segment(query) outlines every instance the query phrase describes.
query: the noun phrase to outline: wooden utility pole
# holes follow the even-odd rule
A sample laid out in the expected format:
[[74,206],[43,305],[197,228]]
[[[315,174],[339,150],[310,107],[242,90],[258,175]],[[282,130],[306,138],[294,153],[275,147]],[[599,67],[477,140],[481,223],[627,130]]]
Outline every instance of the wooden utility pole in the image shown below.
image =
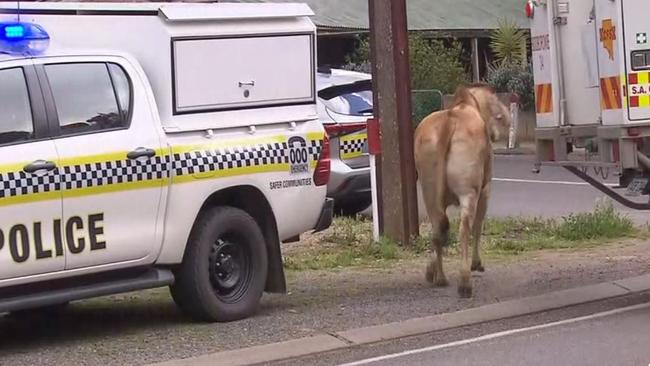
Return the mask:
[[381,234],[404,245],[409,245],[412,239],[419,234],[419,226],[415,166],[413,152],[413,125],[411,111],[411,95],[406,0],[368,0],[370,15],[370,35],[375,113],[380,122],[381,138],[381,155],[377,156],[380,167],[378,171],[378,188],[380,192],[379,217]]

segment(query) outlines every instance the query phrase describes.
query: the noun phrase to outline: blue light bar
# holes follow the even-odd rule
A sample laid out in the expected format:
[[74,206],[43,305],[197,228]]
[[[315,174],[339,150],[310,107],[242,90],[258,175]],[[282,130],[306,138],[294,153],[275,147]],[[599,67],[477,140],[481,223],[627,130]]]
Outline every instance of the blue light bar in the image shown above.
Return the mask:
[[14,39],[23,38],[25,33],[25,29],[23,25],[9,25],[11,26],[6,26],[4,29],[5,33],[5,37],[8,39]]
[[46,31],[39,25],[33,23],[21,22],[0,22],[0,53],[16,54],[23,55],[36,55],[44,52],[49,46],[50,37]]

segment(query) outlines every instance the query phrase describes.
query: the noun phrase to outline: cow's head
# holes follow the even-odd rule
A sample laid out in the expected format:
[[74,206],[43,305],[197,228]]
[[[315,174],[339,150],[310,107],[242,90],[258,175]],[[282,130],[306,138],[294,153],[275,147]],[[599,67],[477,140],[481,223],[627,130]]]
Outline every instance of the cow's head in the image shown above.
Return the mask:
[[486,84],[472,84],[457,91],[457,98],[466,99],[470,95],[474,103],[486,124],[490,137],[493,142],[504,138],[508,135],[512,120],[509,108],[500,101],[494,89]]

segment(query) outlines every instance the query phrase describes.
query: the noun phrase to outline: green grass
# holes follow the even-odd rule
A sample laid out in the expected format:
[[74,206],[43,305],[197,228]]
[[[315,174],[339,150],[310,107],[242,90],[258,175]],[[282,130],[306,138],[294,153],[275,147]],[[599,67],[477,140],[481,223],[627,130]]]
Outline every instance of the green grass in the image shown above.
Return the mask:
[[[542,250],[579,249],[604,244],[614,239],[632,237],[640,233],[630,219],[620,214],[610,205],[596,205],[593,212],[574,214],[557,219],[523,218],[519,217],[501,218],[489,218],[485,221],[481,241],[481,252],[486,255],[515,255],[526,252]],[[328,269],[354,266],[385,265],[396,260],[414,258],[424,255],[430,250],[431,236],[428,225],[423,226],[420,237],[414,239],[412,247],[402,247],[386,239],[376,242],[372,240],[372,222],[359,218],[337,218],[330,229],[316,239],[315,245],[293,252],[286,257],[285,265],[289,269],[295,270],[316,269]],[[450,229],[450,244],[448,255],[456,255],[458,251],[457,235],[458,231],[458,220],[453,220]]]

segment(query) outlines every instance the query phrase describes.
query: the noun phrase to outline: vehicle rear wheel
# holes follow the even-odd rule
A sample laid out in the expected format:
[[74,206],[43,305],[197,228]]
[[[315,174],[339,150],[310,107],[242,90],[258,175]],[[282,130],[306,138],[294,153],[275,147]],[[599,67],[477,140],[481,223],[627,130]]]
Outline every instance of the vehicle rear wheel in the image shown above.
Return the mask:
[[355,216],[363,211],[369,207],[372,203],[370,199],[364,199],[360,199],[348,202],[346,202],[336,205],[335,211],[338,215],[343,216]]
[[246,318],[256,312],[265,287],[268,265],[267,251],[264,236],[259,226],[253,218],[244,211],[233,207],[215,207],[202,214],[192,232],[182,264],[175,272],[175,282],[170,288],[173,299],[181,309],[196,320],[226,322]]

